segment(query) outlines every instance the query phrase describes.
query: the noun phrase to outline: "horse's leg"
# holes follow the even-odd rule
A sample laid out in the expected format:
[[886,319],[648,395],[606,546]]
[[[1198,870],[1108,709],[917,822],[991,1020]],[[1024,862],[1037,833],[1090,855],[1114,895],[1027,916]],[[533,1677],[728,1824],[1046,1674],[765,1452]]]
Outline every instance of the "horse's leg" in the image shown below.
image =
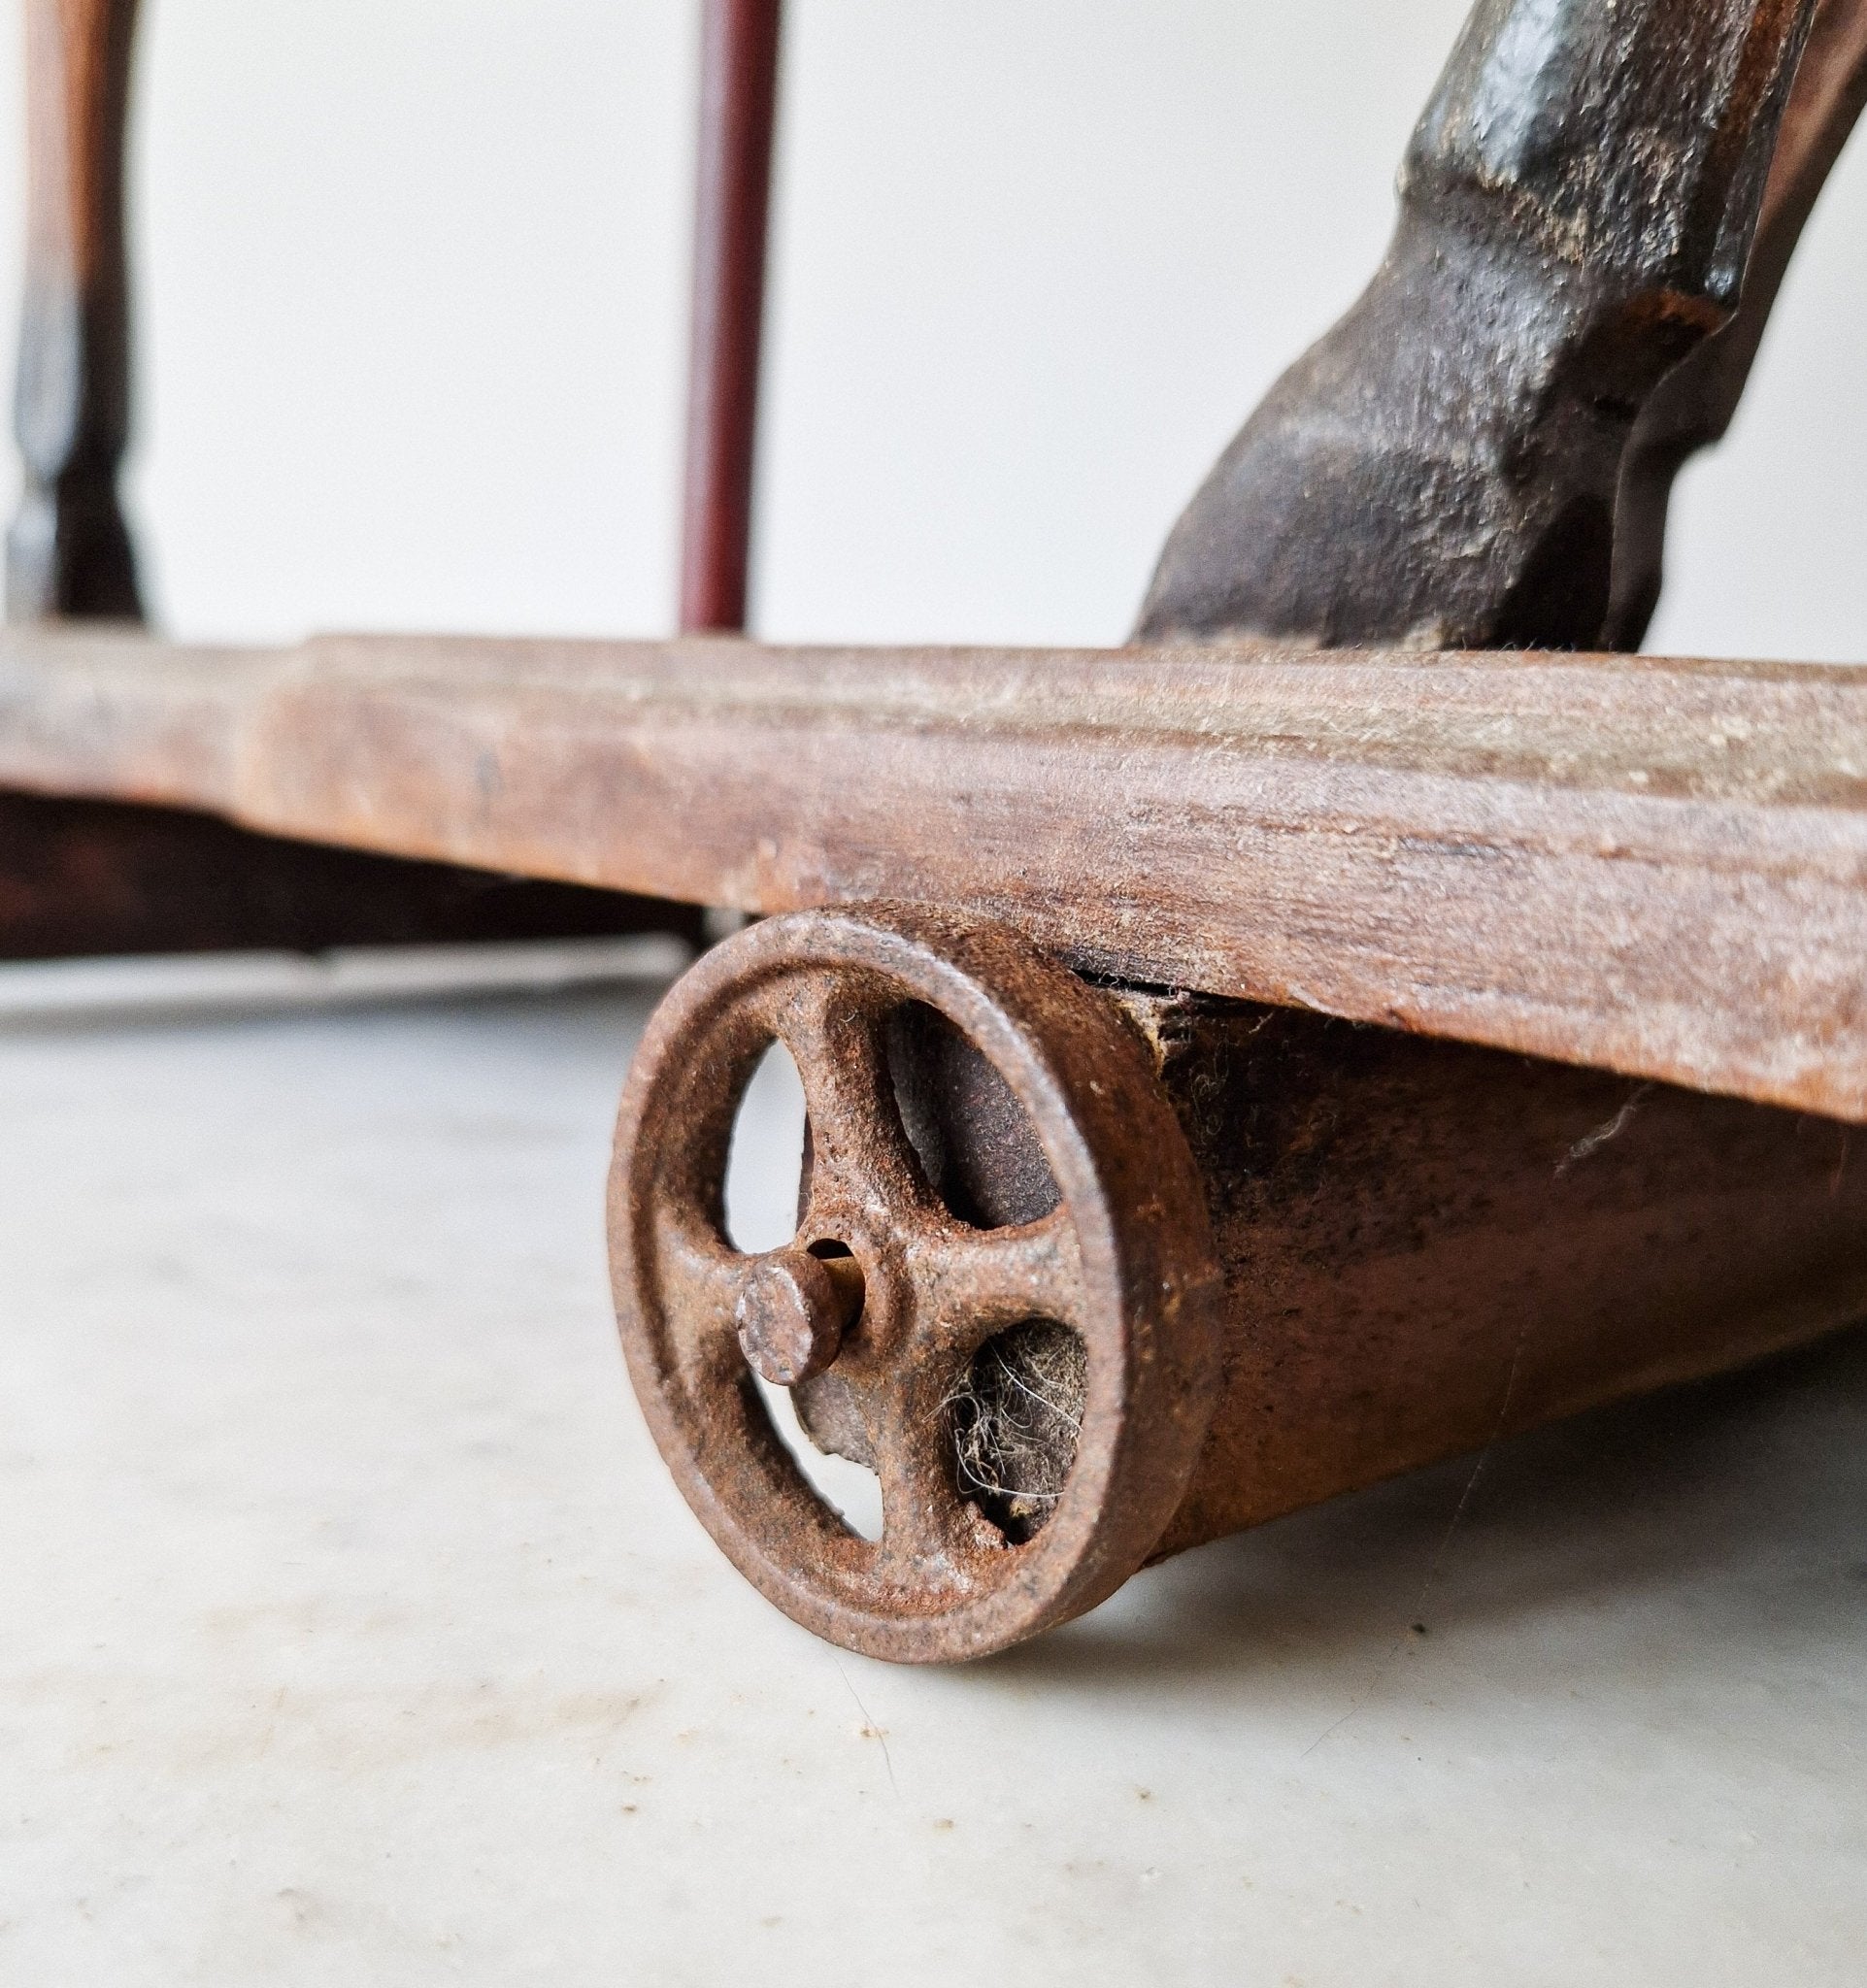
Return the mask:
[[1144,636],[1457,646],[1596,646],[1609,616],[1619,471],[1638,418],[1663,379],[1736,312],[1780,126],[1815,5],[1802,0],[1480,0],[1416,134],[1403,174],[1400,224],[1385,262],[1359,303],[1272,390],[1172,532],[1142,615]]
[[1867,0],[1819,0],[1817,16],[1785,116],[1739,310],[1729,325],[1698,347],[1657,388],[1637,424],[1622,470],[1617,517],[1612,602],[1602,646],[1632,650],[1640,647],[1660,596],[1669,504],[1675,477],[1691,454],[1721,440],[1735,415],[1794,249],[1824,184],[1867,101]]
[[134,554],[116,485],[128,430],[129,339],[124,213],[124,139],[136,0],[27,0],[28,101],[28,229],[25,294],[17,374],[16,427],[24,466],[24,491],[7,545],[8,613],[15,619],[71,616],[141,617]]

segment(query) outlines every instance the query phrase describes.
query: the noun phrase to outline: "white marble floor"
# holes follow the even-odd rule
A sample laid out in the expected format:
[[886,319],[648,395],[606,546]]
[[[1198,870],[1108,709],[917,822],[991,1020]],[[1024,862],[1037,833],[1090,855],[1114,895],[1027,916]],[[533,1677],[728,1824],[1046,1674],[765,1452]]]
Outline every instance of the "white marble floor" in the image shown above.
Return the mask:
[[1867,1977],[1867,1340],[1845,1341],[1752,1375],[1502,1446],[1484,1465],[1433,1472],[1216,1547],[1142,1577],[1095,1616],[1023,1651],[960,1673],[898,1672],[831,1651],[773,1613],[720,1560],[667,1483],[629,1399],[608,1313],[599,1213],[609,1115],[645,996],[584,994],[358,1012],[11,1027],[0,1042],[0,1980],[25,1988],[426,1984],[1304,1983],[1304,1988],[1855,1984]]

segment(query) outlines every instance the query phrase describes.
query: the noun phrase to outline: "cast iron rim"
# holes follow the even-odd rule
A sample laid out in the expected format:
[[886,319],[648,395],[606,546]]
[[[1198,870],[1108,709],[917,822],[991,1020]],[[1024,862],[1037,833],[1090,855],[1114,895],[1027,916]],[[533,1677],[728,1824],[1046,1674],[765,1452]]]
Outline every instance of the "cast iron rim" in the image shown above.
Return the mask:
[[[1005,930],[913,908],[871,907],[773,917],[716,947],[677,983],[650,1021],[624,1090],[611,1178],[610,1238],[617,1310],[633,1383],[657,1444],[688,1502],[739,1571],[796,1621],[842,1646],[896,1661],[950,1662],[998,1651],[1096,1605],[1141,1566],[1183,1500],[1210,1417],[1217,1359],[1217,1268],[1198,1175],[1143,1041],[1109,1000]],[[734,1329],[739,1299],[763,1256],[739,1253],[724,1236],[723,1182],[732,1124],[747,1081],[772,1042],[783,1043],[803,1077],[813,1146],[810,1198],[795,1242],[846,1246],[863,1273],[863,1307],[835,1362],[862,1412],[883,1495],[883,1539],[861,1540],[813,1491],[772,1429]],[[882,1039],[887,1016],[911,1001],[937,1009],[987,1056],[1030,1118],[1060,1191],[1055,1213],[1021,1227],[975,1230],[951,1216],[923,1179],[896,1110]],[[1049,1522],[1028,1542],[1014,1544],[955,1489],[946,1408],[955,1379],[986,1337],[1033,1316],[1071,1326],[1087,1350],[1087,1397],[1075,1463]]]

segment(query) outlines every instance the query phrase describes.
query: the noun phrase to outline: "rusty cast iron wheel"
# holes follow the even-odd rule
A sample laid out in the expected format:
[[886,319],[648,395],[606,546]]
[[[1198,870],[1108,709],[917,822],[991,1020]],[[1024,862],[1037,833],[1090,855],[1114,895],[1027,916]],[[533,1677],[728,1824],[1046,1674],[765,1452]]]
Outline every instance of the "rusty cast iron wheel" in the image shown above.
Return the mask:
[[[1198,1175],[1143,1041],[1109,1000],[1005,930],[892,907],[774,917],[715,948],[676,985],[650,1024],[623,1095],[611,1185],[610,1233],[617,1315],[634,1384],[661,1451],[692,1507],[738,1569],[795,1620],[844,1646],[896,1661],[952,1661],[999,1650],[1093,1607],[1144,1563],[1181,1503],[1207,1430],[1216,1380],[1218,1277]],[[935,1011],[984,1057],[1029,1119],[1055,1185],[1055,1208],[1038,1219],[988,1229],[959,1219],[931,1186],[904,1127],[886,1044],[890,1021],[917,1004]],[[1086,1353],[1086,1391],[1075,1457],[1047,1523],[1020,1543],[959,1492],[950,1405],[988,1339],[1033,1320],[1074,1331]],[[810,1124],[809,1192],[796,1238],[784,1250],[746,1256],[725,1238],[723,1184],[734,1115],[752,1072],[772,1043],[783,1043],[801,1074]],[[750,1363],[778,1382],[827,1374],[881,1480],[884,1527],[878,1542],[861,1539],[816,1495],[773,1430]]]

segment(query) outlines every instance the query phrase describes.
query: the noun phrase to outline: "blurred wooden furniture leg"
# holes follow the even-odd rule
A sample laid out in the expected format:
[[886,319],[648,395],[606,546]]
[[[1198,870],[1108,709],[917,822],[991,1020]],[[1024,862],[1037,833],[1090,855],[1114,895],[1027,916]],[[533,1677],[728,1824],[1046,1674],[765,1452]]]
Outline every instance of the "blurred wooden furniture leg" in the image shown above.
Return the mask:
[[[0,791],[0,957],[528,938],[605,936],[650,929],[698,933],[694,912],[618,894],[330,848],[256,834],[193,812]],[[25,622],[143,618],[136,561],[117,484],[130,422],[130,320],[124,215],[124,145],[136,0],[27,0],[29,210],[16,421],[24,466],[23,500],[8,540],[8,616]]]
[[16,429],[25,470],[22,501],[8,540],[7,591],[9,617],[17,620],[62,616],[142,618],[136,561],[117,494],[117,474],[127,439],[129,399],[128,293],[124,224],[124,140],[135,0],[26,0],[28,71],[28,215],[25,294],[17,389]]
[[771,170],[781,30],[781,0],[705,0],[681,607],[683,632],[742,632],[746,619]]

